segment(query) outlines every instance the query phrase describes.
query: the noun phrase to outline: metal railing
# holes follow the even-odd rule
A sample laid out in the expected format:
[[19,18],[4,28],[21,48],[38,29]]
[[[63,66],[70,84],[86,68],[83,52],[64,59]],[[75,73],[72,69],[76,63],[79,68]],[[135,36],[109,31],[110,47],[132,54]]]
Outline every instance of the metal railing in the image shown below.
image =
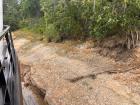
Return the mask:
[[4,28],[3,32],[0,33],[0,105],[22,105],[22,95],[21,86],[20,77],[18,61],[16,53],[14,48],[13,41],[10,29],[10,26],[4,26]]

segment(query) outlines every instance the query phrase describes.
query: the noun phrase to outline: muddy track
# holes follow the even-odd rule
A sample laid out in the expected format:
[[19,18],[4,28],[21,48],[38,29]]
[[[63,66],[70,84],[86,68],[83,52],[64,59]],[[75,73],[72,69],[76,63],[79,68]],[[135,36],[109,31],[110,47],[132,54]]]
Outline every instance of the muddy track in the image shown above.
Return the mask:
[[35,86],[40,92],[38,93],[43,93],[43,100],[50,105],[140,105],[140,101],[138,100],[140,97],[138,93],[140,92],[138,87],[140,86],[139,80],[139,76],[140,72],[139,66],[130,64],[126,62],[115,62],[114,60],[101,56],[94,51],[94,49],[81,49],[76,46],[65,53],[64,53],[67,48],[61,46],[66,46],[62,44],[56,44],[52,43],[52,44],[45,45],[40,42],[32,42],[25,38],[15,38],[15,44],[20,60],[22,64],[26,65],[26,67],[22,67],[22,79],[24,80],[26,87]]

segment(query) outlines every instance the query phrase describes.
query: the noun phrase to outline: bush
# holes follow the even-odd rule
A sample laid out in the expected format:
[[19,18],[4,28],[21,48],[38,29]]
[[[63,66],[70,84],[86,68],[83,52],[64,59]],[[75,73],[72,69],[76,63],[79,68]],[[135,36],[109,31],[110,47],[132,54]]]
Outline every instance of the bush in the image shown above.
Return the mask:
[[59,0],[55,1],[49,0],[41,0],[42,11],[44,12],[44,16],[46,24],[46,26],[50,26],[47,24],[51,24],[59,34],[60,37],[69,38],[77,38],[96,37],[105,37],[109,35],[113,35],[117,33],[124,32],[128,32],[128,30],[138,29],[140,24],[140,1],[138,0],[88,0],[89,1],[81,0]]
[[14,31],[18,29],[19,29],[19,25],[18,20],[16,20],[12,17],[5,17],[4,20],[4,24],[6,25],[10,25],[11,26],[11,30]]
[[46,32],[45,36],[46,36],[49,42],[52,41],[56,42],[60,41],[61,38],[60,37],[58,32],[53,24],[49,24],[46,28]]
[[19,3],[14,4],[16,8],[13,8],[13,6],[9,6],[11,3],[7,6],[8,13],[6,13],[6,23],[11,24],[15,29],[20,26],[21,28],[25,28],[25,27],[35,32],[42,34],[42,35],[47,37],[50,41],[56,40],[69,39],[85,39],[89,37],[98,38],[103,38],[112,35],[120,35],[118,34],[124,35],[125,38],[126,36],[126,43],[128,43],[128,48],[130,48],[134,46],[139,38],[140,34],[139,29],[140,31],[140,0],[38,0],[23,0]]
[[25,19],[19,22],[19,27],[21,28],[25,28],[36,33],[38,33],[44,35],[45,33],[45,29],[44,18],[33,18],[35,19],[31,18],[27,18],[29,19]]

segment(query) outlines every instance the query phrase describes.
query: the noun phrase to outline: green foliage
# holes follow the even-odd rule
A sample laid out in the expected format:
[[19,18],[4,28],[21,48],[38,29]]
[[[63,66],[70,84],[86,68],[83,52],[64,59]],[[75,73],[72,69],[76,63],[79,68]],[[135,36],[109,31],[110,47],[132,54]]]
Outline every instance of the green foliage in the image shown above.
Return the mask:
[[[119,33],[123,33],[122,35],[126,34],[132,39],[130,36],[137,33],[135,32],[140,29],[140,0],[23,0],[19,3],[18,4],[16,0],[8,0],[10,6],[7,6],[8,13],[5,14],[6,18],[5,19],[7,23],[7,20],[10,24],[15,25],[19,22],[18,27],[25,28],[25,27],[33,31],[41,34],[44,36],[48,37],[48,39],[53,41],[53,39],[56,41],[62,39],[84,39],[88,37],[92,37],[101,38],[105,37],[109,35],[114,35]],[[11,4],[12,1],[14,1],[12,6]]]
[[40,5],[39,0],[21,0],[19,12],[21,13],[21,16],[23,19],[28,18],[40,17],[41,13],[40,12]]
[[44,32],[45,29],[44,18],[29,18],[25,19],[21,21],[20,22],[19,24],[20,28],[26,28],[27,29],[35,32],[43,35],[45,31]]
[[58,32],[53,24],[49,24],[46,28],[46,34],[45,34],[49,42],[52,41],[56,42],[60,41],[60,37]]
[[[11,25],[13,30],[23,27],[30,26],[30,28],[32,23],[33,26],[31,27],[34,27],[35,29],[36,26],[40,27],[39,23],[40,24],[41,22],[40,21],[43,17],[40,19],[40,18],[42,14],[40,10],[40,4],[39,0],[4,0],[4,24],[6,24]],[[30,24],[26,23],[29,22]],[[30,21],[33,20],[32,22]],[[38,22],[38,26],[37,24]],[[35,21],[36,20],[38,21]],[[34,22],[36,23],[33,23]]]
[[20,27],[18,25],[20,19],[19,14],[19,10],[18,12],[19,8],[19,5],[17,4],[17,0],[4,0],[4,24],[10,25],[12,28],[12,30],[15,30]]
[[49,24],[53,25],[61,37],[71,38],[83,38],[92,36],[93,37],[104,37],[107,35],[111,35],[129,30],[131,28],[138,28],[140,20],[140,1],[138,0],[41,0],[41,5],[43,13],[44,11],[44,15],[46,22],[46,26],[49,26]]

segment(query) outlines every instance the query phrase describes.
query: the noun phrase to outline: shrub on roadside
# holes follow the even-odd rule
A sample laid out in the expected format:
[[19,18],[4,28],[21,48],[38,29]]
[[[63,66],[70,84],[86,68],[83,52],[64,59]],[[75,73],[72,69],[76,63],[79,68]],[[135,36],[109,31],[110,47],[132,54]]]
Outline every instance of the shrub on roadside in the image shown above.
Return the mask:
[[78,38],[95,37],[105,37],[109,35],[114,35],[120,33],[126,33],[126,36],[123,37],[131,37],[132,33],[134,34],[139,31],[140,21],[140,1],[138,0],[41,0],[41,5],[43,13],[44,11],[44,15],[46,26],[46,27],[50,25],[58,32],[56,36],[58,36],[64,38]]

